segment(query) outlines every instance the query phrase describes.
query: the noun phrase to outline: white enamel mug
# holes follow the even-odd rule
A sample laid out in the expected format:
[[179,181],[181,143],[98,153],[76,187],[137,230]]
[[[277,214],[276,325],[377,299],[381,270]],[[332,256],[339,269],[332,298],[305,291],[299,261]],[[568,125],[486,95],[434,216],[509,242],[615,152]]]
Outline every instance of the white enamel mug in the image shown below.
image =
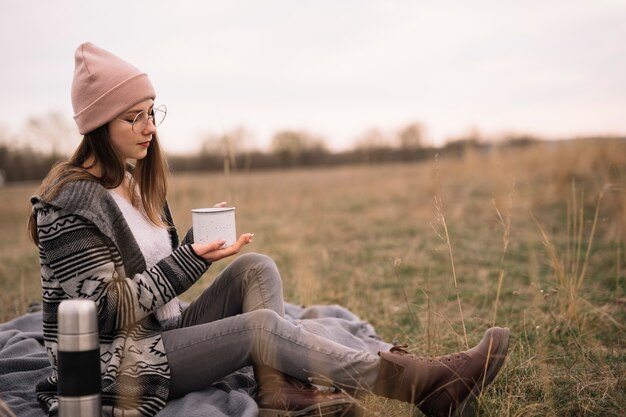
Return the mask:
[[192,209],[192,222],[194,241],[196,243],[210,243],[216,240],[222,239],[226,240],[225,246],[233,245],[237,239],[236,234],[235,207],[216,207],[214,208],[202,208]]

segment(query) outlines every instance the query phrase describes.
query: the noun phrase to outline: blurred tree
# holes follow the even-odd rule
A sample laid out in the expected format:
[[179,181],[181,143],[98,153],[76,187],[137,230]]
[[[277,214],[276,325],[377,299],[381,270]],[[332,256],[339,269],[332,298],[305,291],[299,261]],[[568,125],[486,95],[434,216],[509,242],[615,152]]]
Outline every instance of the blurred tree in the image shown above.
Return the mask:
[[52,112],[45,115],[32,117],[28,119],[23,133],[29,147],[34,148],[35,151],[50,154],[55,157],[71,154],[72,150],[79,140],[78,131],[70,121],[60,113],[56,112]]
[[6,175],[7,163],[10,157],[9,144],[10,142],[8,130],[4,125],[0,125],[0,187],[4,186],[6,179]]
[[205,137],[201,149],[201,155],[205,157],[212,157],[219,156],[223,161],[223,166],[224,172],[228,173],[232,170],[237,170],[237,156],[243,153],[247,145],[248,139],[250,135],[248,131],[242,127],[238,127],[230,131],[220,135],[216,135],[210,134]]
[[404,127],[399,130],[397,138],[400,149],[405,150],[414,150],[423,146],[423,137],[424,129],[422,124],[415,122]]
[[390,141],[379,129],[375,128],[370,128],[360,135],[355,142],[355,148],[358,150],[364,150],[382,148],[386,148],[390,147]]
[[508,134],[501,140],[500,144],[505,146],[520,147],[532,145],[542,140],[531,134]]
[[390,152],[392,147],[391,147],[389,138],[382,133],[378,128],[372,128],[367,130],[360,136],[359,136],[355,142],[355,149],[361,156],[363,162],[370,163],[383,161]]
[[288,130],[284,130],[276,133],[273,137],[271,144],[271,151],[278,159],[281,166],[312,165],[318,165],[324,163],[329,153],[324,141],[321,137],[315,136],[303,131]]

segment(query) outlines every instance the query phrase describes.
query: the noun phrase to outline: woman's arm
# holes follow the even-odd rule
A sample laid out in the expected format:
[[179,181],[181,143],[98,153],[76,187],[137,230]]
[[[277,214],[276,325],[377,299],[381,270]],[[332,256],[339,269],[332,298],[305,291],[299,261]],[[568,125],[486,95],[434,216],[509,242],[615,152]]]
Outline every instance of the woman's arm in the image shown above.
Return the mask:
[[[107,332],[126,326],[142,319],[191,286],[208,268],[209,262],[196,254],[190,245],[184,245],[174,250],[172,254],[159,262],[152,268],[127,276],[123,263],[122,255],[109,239],[103,235],[93,223],[82,217],[57,211],[44,213],[38,216],[38,232],[41,257],[44,293],[47,287],[61,287],[67,297],[91,299],[96,302],[98,310],[100,330]],[[138,253],[132,256],[142,256]]]

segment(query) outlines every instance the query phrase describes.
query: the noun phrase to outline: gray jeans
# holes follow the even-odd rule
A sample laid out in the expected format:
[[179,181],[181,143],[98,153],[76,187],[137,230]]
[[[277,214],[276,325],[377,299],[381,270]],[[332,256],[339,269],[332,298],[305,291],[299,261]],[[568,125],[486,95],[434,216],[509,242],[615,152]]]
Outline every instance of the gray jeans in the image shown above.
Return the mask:
[[264,255],[250,253],[239,256],[221,272],[215,280],[183,313],[180,327],[163,332],[162,336],[171,372],[170,399],[180,397],[190,392],[204,389],[214,382],[247,365],[266,365],[305,381],[310,377],[348,388],[368,390],[374,385],[378,372],[379,356],[349,348],[323,337],[313,334],[295,323],[284,318],[282,283],[278,270],[272,259]]

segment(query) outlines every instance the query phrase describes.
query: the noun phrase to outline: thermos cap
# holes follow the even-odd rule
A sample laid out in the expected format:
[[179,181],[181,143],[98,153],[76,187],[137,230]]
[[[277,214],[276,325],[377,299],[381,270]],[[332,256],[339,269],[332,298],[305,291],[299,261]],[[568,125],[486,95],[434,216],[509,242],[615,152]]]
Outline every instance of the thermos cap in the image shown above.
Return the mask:
[[58,331],[60,335],[76,335],[88,333],[98,333],[98,328],[95,302],[84,299],[73,299],[62,301],[58,309]]

